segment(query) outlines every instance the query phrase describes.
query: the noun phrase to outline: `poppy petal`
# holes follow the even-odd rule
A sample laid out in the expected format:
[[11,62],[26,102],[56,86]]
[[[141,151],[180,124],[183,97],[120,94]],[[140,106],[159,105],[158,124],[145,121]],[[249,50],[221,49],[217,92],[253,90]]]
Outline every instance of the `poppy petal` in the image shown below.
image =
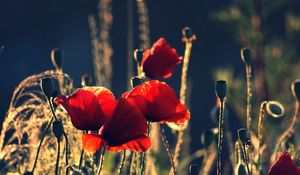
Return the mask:
[[99,150],[102,145],[104,144],[104,140],[98,135],[94,134],[83,134],[82,137],[82,149],[84,149],[84,150],[89,152],[94,153]]
[[300,168],[295,165],[292,160],[291,157],[288,152],[282,152],[277,161],[272,165],[268,172],[268,175],[281,175],[285,174],[294,175],[300,175]]
[[147,76],[151,78],[169,78],[173,74],[175,67],[177,64],[181,63],[183,57],[179,57],[175,49],[169,46],[164,38],[160,38],[157,42],[154,43],[151,49],[147,49],[143,54],[143,58],[141,64],[146,75]]
[[143,112],[146,117],[148,121],[153,122],[161,122],[159,123],[172,122],[178,124],[183,123],[190,119],[190,112],[185,107],[178,99],[173,89],[165,83],[156,80],[152,80],[144,83],[138,86],[131,91],[128,96],[128,101],[135,105],[139,107],[139,109]]
[[150,140],[147,140],[146,134],[147,132],[147,122],[140,110],[128,102],[125,98],[121,98],[118,103],[112,116],[103,127],[100,132],[103,137],[107,143],[109,147],[114,147],[109,149],[117,151],[128,148],[137,151],[143,150],[143,151],[147,150],[150,146]]

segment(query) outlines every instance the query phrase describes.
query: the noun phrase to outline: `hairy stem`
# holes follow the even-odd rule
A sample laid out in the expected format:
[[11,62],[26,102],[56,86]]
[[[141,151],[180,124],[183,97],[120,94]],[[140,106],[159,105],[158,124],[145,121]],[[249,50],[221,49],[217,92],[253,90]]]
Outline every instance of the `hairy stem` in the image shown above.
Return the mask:
[[168,154],[170,161],[172,167],[173,175],[176,175],[176,167],[175,167],[173,155],[171,151],[170,152],[170,147],[167,139],[163,128],[161,127],[160,126],[161,130],[161,138]]
[[224,120],[224,101],[222,100],[220,100],[221,104],[220,106],[219,117],[219,125],[218,142],[218,149],[217,166],[217,175],[221,175],[222,173],[222,159],[221,161],[222,155],[222,150],[223,136]]
[[259,122],[258,123],[258,152],[257,150],[258,154],[258,161],[257,159],[258,166],[260,171],[262,167],[261,166],[261,150],[260,152],[262,140],[263,134],[263,125],[264,115],[265,109],[264,111],[265,106],[267,103],[267,101],[263,101],[260,106]]
[[81,152],[79,162],[78,168],[80,171],[82,164],[82,162],[84,153],[84,149],[82,149]]
[[100,175],[101,172],[103,167],[104,158],[106,149],[106,144],[103,148],[102,152],[100,156],[101,156],[100,159],[99,165],[97,173],[97,175]]
[[126,156],[126,148],[123,152],[122,158],[120,164],[119,170],[118,171],[118,175],[121,175],[123,167],[125,162]]
[[60,151],[60,140],[57,139],[57,153],[56,162],[55,171],[55,175],[58,175],[59,173],[59,165]]

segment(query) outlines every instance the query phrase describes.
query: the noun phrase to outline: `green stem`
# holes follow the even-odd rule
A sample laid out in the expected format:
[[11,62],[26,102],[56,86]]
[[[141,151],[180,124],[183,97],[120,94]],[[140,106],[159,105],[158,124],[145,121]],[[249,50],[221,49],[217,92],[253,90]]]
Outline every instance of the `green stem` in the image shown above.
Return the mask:
[[[141,169],[140,167],[141,171],[140,175],[144,175],[145,171],[146,156],[146,152],[142,152],[142,156]],[[151,126],[151,122],[148,122],[147,137],[151,136],[150,135]]]
[[101,155],[101,156],[98,169],[97,174],[98,175],[100,175],[101,172],[103,167],[104,157],[106,149],[106,144],[103,148]]
[[82,149],[81,152],[79,162],[78,168],[80,171],[82,164],[82,162],[84,153],[84,149]]
[[218,149],[217,166],[217,175],[221,175],[222,173],[222,164],[221,166],[222,159],[221,161],[222,154],[222,150],[223,136],[224,120],[224,100],[222,99],[220,99],[221,105],[220,104],[219,119],[219,125],[218,142]]
[[58,175],[59,173],[59,165],[60,151],[60,142],[57,138],[57,155],[56,162],[55,171],[55,175]]
[[43,133],[40,141],[38,147],[35,159],[32,170],[31,172],[34,173],[34,172],[38,158],[42,144],[45,137],[50,127],[52,122],[53,122],[54,118],[52,116],[50,120],[48,123],[44,132]]
[[50,98],[47,98],[47,101],[50,109],[52,113],[55,120],[56,122],[58,120],[55,113],[54,109],[51,102]]
[[135,162],[136,152],[133,152],[132,150],[131,154],[132,154],[131,158],[130,167],[130,175],[133,175],[135,171]]
[[[66,167],[70,166],[69,165],[68,162],[69,152],[70,154],[69,147],[69,143],[68,138],[65,132],[63,132],[63,136],[64,136],[66,142],[65,155]],[[68,175],[68,173],[69,169],[67,167],[66,171],[66,175]]]
[[169,143],[167,139],[163,128],[161,127],[160,126],[161,130],[161,138],[168,154],[168,158],[169,157],[173,172],[173,175],[176,175],[176,169],[174,161],[174,158],[172,152],[171,153]]
[[122,158],[119,169],[118,174],[119,175],[121,175],[123,167],[125,162],[126,156],[126,148],[123,152]]

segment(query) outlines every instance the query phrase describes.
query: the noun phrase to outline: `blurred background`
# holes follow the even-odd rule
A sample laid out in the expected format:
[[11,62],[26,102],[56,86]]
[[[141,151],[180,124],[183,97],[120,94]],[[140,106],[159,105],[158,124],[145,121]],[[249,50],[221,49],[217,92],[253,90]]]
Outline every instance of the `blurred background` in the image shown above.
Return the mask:
[[[53,48],[59,48],[63,50],[65,55],[64,66],[64,71],[72,76],[76,87],[80,87],[80,77],[86,73],[93,75],[92,47],[88,19],[89,14],[98,14],[98,0],[46,0],[42,1],[34,0],[19,1],[15,0],[6,1],[2,0],[0,4],[0,14],[1,18],[0,29],[0,50],[0,73],[2,81],[0,88],[1,101],[0,106],[0,124],[3,120],[13,91],[20,81],[30,75],[38,73],[48,69],[53,69],[50,58],[50,53]],[[234,19],[235,11],[225,11],[233,7],[238,7],[243,2],[239,0],[228,1],[170,0],[147,0],[149,15],[149,24],[151,44],[161,37],[165,37],[170,45],[175,48],[180,55],[184,55],[184,44],[181,40],[182,36],[181,31],[183,27],[190,26],[198,38],[193,45],[188,76],[192,83],[190,106],[192,113],[190,133],[192,133],[191,148],[192,152],[200,148],[200,134],[214,126],[210,116],[211,109],[215,106],[216,99],[214,91],[214,82],[218,68],[230,68],[232,75],[244,77],[244,66],[240,58],[240,49],[245,45],[238,36],[239,25],[247,30],[247,26],[239,22],[240,18]],[[112,1],[113,22],[110,36],[113,50],[112,61],[113,67],[112,90],[118,98],[127,88],[127,30],[128,14],[127,1]],[[285,1],[278,1],[275,5],[269,9],[274,9],[266,19],[265,28],[268,32],[264,41],[268,38],[278,45],[294,49],[290,52],[284,52],[282,57],[288,53],[297,52],[299,47],[280,40],[274,40],[274,34],[286,39],[290,37],[296,44],[300,36],[297,32],[300,28],[299,17],[300,2],[291,0]],[[178,93],[179,91],[181,68],[180,64],[171,78],[166,80]],[[288,13],[297,22],[291,23],[295,28],[297,34],[284,35],[289,32],[286,30]],[[250,13],[247,5],[243,6],[236,12]],[[136,30],[134,48],[139,48]],[[236,96],[245,96],[245,91],[236,92]],[[138,29],[137,20],[133,20],[134,27]],[[281,83],[282,79],[275,79],[276,83]],[[283,62],[277,62],[273,60],[274,64],[283,64]],[[284,70],[290,70],[289,66],[285,66]],[[297,61],[299,57],[296,56],[292,58]],[[255,109],[255,115],[259,109]],[[247,36],[247,31],[243,32]]]

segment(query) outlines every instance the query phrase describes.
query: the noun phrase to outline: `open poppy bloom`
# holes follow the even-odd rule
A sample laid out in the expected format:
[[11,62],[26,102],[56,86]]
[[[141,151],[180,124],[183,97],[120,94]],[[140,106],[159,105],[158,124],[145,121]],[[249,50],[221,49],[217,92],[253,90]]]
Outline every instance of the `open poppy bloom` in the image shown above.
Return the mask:
[[272,165],[268,172],[268,175],[300,175],[300,168],[298,168],[292,160],[288,152],[282,152],[277,161]]
[[61,104],[66,110],[70,116],[72,124],[79,130],[99,130],[102,126],[112,114],[117,103],[114,96],[110,90],[106,88],[102,87],[83,87],[85,88],[77,89],[71,96],[65,96],[63,95],[58,97],[53,101],[57,104]]
[[171,76],[172,76],[174,70],[176,65],[180,63],[182,61],[182,57],[179,57],[175,49],[169,46],[164,38],[160,38],[159,40],[154,43],[151,49],[148,49],[144,51],[142,60],[141,64],[145,73],[147,77],[152,78],[167,78]]
[[129,92],[123,94],[123,96],[127,96],[127,100],[131,103],[139,108],[143,113],[148,121],[153,122],[161,122],[159,123],[172,122],[177,124],[181,124],[185,122],[190,119],[190,114],[189,110],[185,108],[185,107],[178,99],[173,89],[165,83],[157,80],[153,80],[144,83],[136,87]]
[[91,152],[95,152],[102,146],[107,145],[106,149],[114,152],[118,152],[122,150],[127,149],[133,150],[138,152],[145,151],[151,146],[150,139],[146,136],[147,132],[147,122],[140,110],[128,102],[125,98],[121,98],[118,103],[112,116],[103,126],[100,131],[100,135],[86,134],[82,136],[83,149]]

